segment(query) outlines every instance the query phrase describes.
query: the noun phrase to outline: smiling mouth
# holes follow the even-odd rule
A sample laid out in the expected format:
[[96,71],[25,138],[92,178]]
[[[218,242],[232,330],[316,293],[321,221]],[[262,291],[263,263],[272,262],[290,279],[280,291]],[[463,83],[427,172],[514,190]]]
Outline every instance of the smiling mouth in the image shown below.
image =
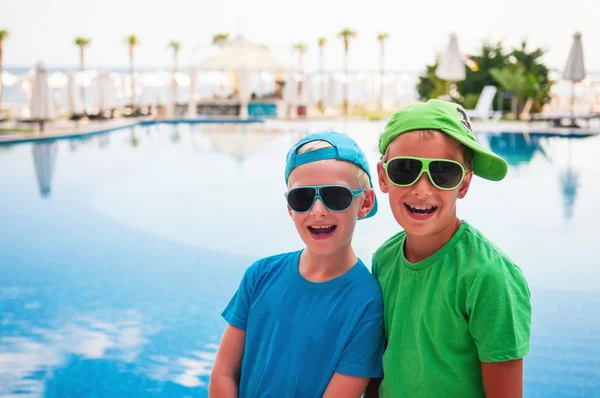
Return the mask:
[[427,215],[431,214],[435,211],[437,210],[437,206],[431,205],[413,205],[406,203],[404,203],[404,205],[409,212],[413,214],[420,215]]
[[331,233],[338,227],[335,225],[324,225],[322,226],[309,226],[307,227],[312,234],[319,236],[323,236]]

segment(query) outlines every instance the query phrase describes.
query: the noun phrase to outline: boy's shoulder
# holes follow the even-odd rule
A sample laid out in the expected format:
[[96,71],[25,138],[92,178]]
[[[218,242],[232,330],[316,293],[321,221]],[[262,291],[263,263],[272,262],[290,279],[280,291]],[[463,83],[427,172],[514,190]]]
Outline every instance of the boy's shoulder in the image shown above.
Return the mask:
[[403,245],[406,238],[406,234],[405,231],[400,231],[388,239],[382,244],[378,247],[373,255],[373,262],[372,266],[375,267],[376,265],[379,267],[384,266],[387,264],[395,264],[398,256],[403,249]]
[[255,276],[267,275],[268,274],[279,269],[294,260],[298,261],[301,251],[295,251],[289,252],[281,253],[261,258],[257,260],[249,266],[247,271]]
[[[512,260],[508,255],[501,250],[488,238],[479,230],[464,220],[457,233],[459,235],[454,245],[444,257],[444,259],[449,259],[453,262],[460,268],[462,272],[473,273],[477,273],[483,268],[488,268],[488,272],[499,272],[504,267],[514,267],[520,271],[520,269]],[[387,239],[375,252],[373,258],[373,265],[380,269],[387,267],[394,266],[400,259],[406,237],[406,233],[402,231]]]
[[463,234],[456,247],[456,251],[463,252],[468,255],[463,257],[464,261],[475,266],[485,266],[489,264],[493,264],[502,263],[513,266],[518,268],[512,259],[478,229],[464,221],[463,222],[465,228]]

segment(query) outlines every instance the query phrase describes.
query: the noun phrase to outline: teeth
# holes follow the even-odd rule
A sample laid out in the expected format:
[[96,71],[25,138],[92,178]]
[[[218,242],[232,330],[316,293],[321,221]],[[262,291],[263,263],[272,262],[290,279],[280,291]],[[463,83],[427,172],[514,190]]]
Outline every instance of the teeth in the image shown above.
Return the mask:
[[407,203],[407,205],[411,208],[418,210],[429,210],[436,206],[430,205],[414,205]]
[[312,228],[319,229],[324,229],[332,227],[334,225],[322,225],[320,226],[311,226]]

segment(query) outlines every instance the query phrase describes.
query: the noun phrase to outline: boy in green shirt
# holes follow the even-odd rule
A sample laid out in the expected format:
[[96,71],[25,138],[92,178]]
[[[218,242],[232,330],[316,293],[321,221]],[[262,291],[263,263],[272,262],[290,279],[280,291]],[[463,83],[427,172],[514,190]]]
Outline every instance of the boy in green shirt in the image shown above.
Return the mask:
[[497,182],[507,174],[507,163],[477,142],[465,111],[458,104],[437,100],[431,100],[426,103],[414,104],[395,113],[388,122],[379,140],[379,150],[383,156],[378,165],[379,186],[388,195],[393,216],[404,230],[387,240],[373,255],[372,271],[382,289],[384,300],[384,315],[387,346],[384,356],[384,378],[369,386],[368,397],[379,396],[385,398],[408,397],[496,397],[509,398],[522,396],[523,357],[529,352],[531,312],[529,288],[521,270],[480,232],[456,216],[456,200],[466,197],[473,175]]

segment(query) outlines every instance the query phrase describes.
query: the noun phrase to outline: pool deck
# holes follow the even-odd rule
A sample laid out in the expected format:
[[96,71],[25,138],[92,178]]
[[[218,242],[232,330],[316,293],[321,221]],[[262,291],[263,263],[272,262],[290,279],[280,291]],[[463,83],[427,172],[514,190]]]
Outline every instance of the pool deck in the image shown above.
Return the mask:
[[[265,121],[261,119],[209,119],[205,118],[189,119],[163,119],[157,120],[153,118],[125,118],[113,120],[76,122],[63,120],[47,123],[44,133],[37,131],[29,133],[17,132],[0,133],[0,144],[47,141],[59,139],[78,138],[107,133],[114,130],[142,125],[149,125],[159,123],[169,124],[186,123],[201,123],[205,124],[216,123],[261,123]],[[472,121],[473,128],[476,133],[525,133],[533,135],[587,136],[600,135],[600,122],[580,128],[549,127],[548,123],[540,122],[515,122],[509,121],[487,122]],[[297,125],[312,121],[311,119],[297,119],[295,120],[279,120],[267,121],[267,123],[273,123],[281,127]],[[4,123],[0,124],[0,128],[8,129],[13,128],[22,128],[22,125],[12,125]],[[366,121],[366,119],[350,118],[350,121]],[[336,121],[335,118],[328,121]],[[341,118],[340,121],[348,121]]]
[[[143,118],[123,118],[119,119],[102,121],[90,121],[80,122],[63,120],[47,123],[43,133],[37,130],[30,132],[0,133],[0,144],[5,143],[14,143],[31,142],[48,141],[67,138],[78,138],[107,133],[115,130],[132,127],[139,125],[143,126],[161,123],[167,124],[188,123],[198,124],[231,123],[262,123],[263,119],[208,119],[204,118],[186,119],[165,119]],[[0,124],[0,128],[7,129],[16,129],[23,128],[23,125]]]

